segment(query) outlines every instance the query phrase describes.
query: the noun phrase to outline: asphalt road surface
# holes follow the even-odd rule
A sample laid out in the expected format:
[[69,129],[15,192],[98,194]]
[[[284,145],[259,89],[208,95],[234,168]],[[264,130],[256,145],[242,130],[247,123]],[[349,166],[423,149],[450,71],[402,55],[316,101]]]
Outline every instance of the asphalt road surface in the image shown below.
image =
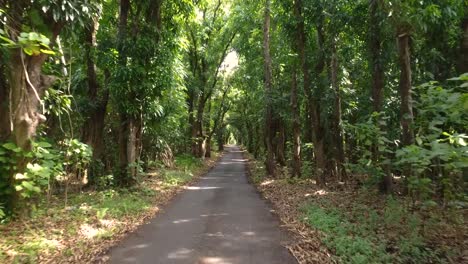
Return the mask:
[[209,264],[284,264],[296,262],[289,252],[282,244],[288,240],[287,234],[280,229],[278,219],[272,214],[268,205],[248,182],[246,175],[246,164],[238,147],[227,147],[225,155],[211,171],[202,177],[199,182],[178,195],[165,209],[150,222],[131,234],[119,245],[113,248],[109,253],[111,263],[142,263],[173,264],[186,263]]

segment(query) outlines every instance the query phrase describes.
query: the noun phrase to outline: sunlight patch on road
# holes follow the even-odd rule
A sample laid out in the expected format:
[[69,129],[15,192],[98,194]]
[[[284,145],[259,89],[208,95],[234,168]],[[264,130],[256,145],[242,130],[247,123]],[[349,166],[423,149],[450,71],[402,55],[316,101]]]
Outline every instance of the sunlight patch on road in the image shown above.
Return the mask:
[[216,257],[203,257],[196,263],[199,264],[230,264],[233,263],[229,261],[222,258]]
[[168,258],[171,259],[182,259],[187,258],[189,254],[191,254],[194,250],[192,249],[182,248],[168,254]]
[[195,220],[197,219],[192,218],[190,219],[184,219],[174,220],[173,223],[176,224],[185,223],[190,222]]
[[224,237],[224,234],[221,232],[218,232],[214,233],[208,233],[204,234],[205,236],[210,237]]
[[245,159],[232,159],[232,161],[237,162],[245,162],[249,160]]
[[205,214],[199,215],[202,217],[218,216],[226,216],[229,214],[225,213],[215,213],[211,214]]
[[190,190],[204,190],[217,189],[221,189],[221,187],[210,186],[202,187],[191,186],[187,186],[186,188],[185,186],[185,189]]
[[136,249],[139,249],[146,248],[150,245],[147,244],[139,244],[137,245],[130,248]]

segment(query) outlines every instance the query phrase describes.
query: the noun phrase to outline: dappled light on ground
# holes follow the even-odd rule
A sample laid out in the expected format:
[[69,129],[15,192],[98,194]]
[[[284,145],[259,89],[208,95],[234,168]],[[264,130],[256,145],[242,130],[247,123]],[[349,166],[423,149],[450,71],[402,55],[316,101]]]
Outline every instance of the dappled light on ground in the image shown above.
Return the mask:
[[233,263],[225,259],[217,257],[202,257],[197,264],[231,264]]
[[187,256],[194,252],[194,250],[193,249],[181,248],[173,252],[170,252],[167,257],[169,259],[183,259],[189,257]]
[[271,184],[275,182],[275,180],[267,180],[263,182],[259,185],[263,186],[266,186]]
[[184,189],[191,190],[206,190],[219,189],[222,187],[210,186],[199,187],[197,186],[188,186],[184,187]]

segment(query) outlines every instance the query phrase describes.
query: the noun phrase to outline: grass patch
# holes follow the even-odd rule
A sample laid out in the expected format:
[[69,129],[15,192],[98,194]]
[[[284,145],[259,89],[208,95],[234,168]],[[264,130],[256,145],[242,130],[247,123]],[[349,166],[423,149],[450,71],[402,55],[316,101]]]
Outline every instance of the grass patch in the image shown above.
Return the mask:
[[177,168],[187,171],[187,170],[191,171],[192,170],[200,167],[203,166],[203,162],[202,160],[191,155],[184,154],[176,157],[175,158],[175,163]]

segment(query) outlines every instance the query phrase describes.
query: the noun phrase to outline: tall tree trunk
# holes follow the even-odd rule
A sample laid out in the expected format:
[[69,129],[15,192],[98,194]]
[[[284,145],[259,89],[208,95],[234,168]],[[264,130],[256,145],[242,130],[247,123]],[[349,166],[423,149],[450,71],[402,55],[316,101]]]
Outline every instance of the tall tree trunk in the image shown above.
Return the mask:
[[[325,174],[326,170],[326,156],[324,144],[324,130],[321,121],[321,111],[320,102],[317,98],[317,95],[311,95],[309,100],[311,105],[311,117],[313,128],[313,137],[314,151],[316,163],[317,171],[317,183],[322,186],[326,184]],[[325,67],[324,40],[325,38],[322,24],[317,24],[317,36],[319,48],[319,57],[316,64],[315,69],[315,73],[317,85],[318,90],[320,90],[320,85],[321,81],[320,79]],[[310,85],[310,78],[308,78],[308,85]],[[311,90],[310,86],[307,90]]]
[[461,27],[463,34],[462,32],[462,37],[460,45],[460,57],[458,65],[458,70],[459,74],[467,73],[468,71],[468,12],[465,8],[465,16],[462,21]]
[[[319,101],[316,99],[311,87],[310,68],[307,59],[306,48],[307,38],[304,27],[304,19],[302,13],[302,0],[296,0],[294,6],[295,15],[298,21],[296,25],[297,35],[297,47],[302,69],[304,90],[306,94],[310,118],[312,125],[312,138],[317,171],[317,183],[321,185],[325,184],[324,176],[326,165],[323,131],[320,119],[320,108]],[[324,56],[322,51],[323,47],[324,36],[322,27],[318,25],[317,31],[320,49],[316,67],[317,80],[324,69],[325,65]]]
[[400,68],[400,79],[399,83],[401,104],[400,105],[400,121],[402,128],[402,142],[404,146],[410,145],[414,143],[413,120],[413,109],[412,105],[411,82],[412,75],[411,71],[410,56],[410,36],[408,32],[403,29],[399,29],[397,38],[398,44],[398,53]]
[[293,71],[291,87],[291,104],[292,120],[293,140],[292,138],[293,144],[293,149],[292,170],[292,177],[301,177],[301,149],[300,114],[298,103],[297,79],[297,73],[294,67]]
[[285,143],[286,145],[286,131],[285,124],[282,118],[278,117],[277,128],[278,132],[276,138],[275,136],[276,146],[276,162],[282,166],[286,166],[285,150],[286,148]]
[[369,0],[369,4],[370,6],[369,10],[370,14],[369,26],[370,58],[370,65],[372,73],[371,88],[371,92],[373,111],[376,112],[382,112],[383,101],[384,77],[385,77],[382,62],[382,45],[380,25],[381,17],[379,14],[379,4],[380,0]]
[[247,148],[248,152],[253,153],[254,151],[254,143],[255,145],[254,138],[254,133],[252,125],[249,121],[246,121],[247,139]]
[[[119,177],[118,181],[120,185],[127,186],[133,184],[133,170],[130,166],[133,160],[135,151],[133,148],[135,140],[134,136],[136,132],[134,118],[127,113],[126,114],[126,109],[120,109],[119,143]],[[119,24],[118,33],[118,43],[117,47],[119,52],[119,66],[123,68],[127,66],[127,55],[125,49],[125,41],[127,37],[128,25],[128,16],[130,9],[130,0],[120,0],[120,7]]]
[[335,144],[335,155],[337,175],[340,181],[347,181],[347,176],[344,164],[345,162],[344,143],[342,121],[342,117],[341,94],[339,85],[338,74],[339,67],[338,62],[338,56],[336,48],[336,41],[334,38],[332,41],[332,47],[331,64],[330,62],[331,70],[331,81],[332,87],[334,91],[334,116],[333,120]]
[[[92,105],[91,110],[83,128],[83,142],[89,145],[93,148],[93,160],[99,160],[103,152],[103,139],[104,123],[109,95],[109,91],[101,86],[98,81],[96,71],[96,66],[93,57],[93,50],[96,46],[97,21],[93,21],[85,31],[85,45],[86,43],[85,55],[87,68],[88,98]],[[110,73],[106,71],[105,75],[105,79],[108,80]]]
[[[8,90],[9,109],[11,109],[11,120],[8,118],[12,125],[12,129],[10,137],[16,145],[26,152],[31,150],[31,142],[36,137],[37,128],[41,122],[45,122],[45,117],[42,112],[42,98],[46,89],[50,87],[57,78],[54,76],[50,76],[42,74],[42,67],[48,56],[42,53],[38,55],[29,56],[25,54],[21,48],[13,48],[8,50],[9,55],[7,65],[9,65],[8,74],[8,89],[2,89],[5,94]],[[9,37],[16,42],[20,33],[23,28],[22,24],[24,12],[31,3],[27,1],[9,1],[6,6],[9,17],[6,28],[8,28]],[[17,160],[15,166],[15,170],[10,172],[9,179],[11,193],[6,202],[6,209],[11,212],[16,209],[19,199],[19,193],[13,189],[16,184],[15,173],[24,173],[26,166],[30,159],[26,157],[22,157]],[[54,22],[48,25],[52,33],[50,40],[52,47],[55,43],[58,35],[63,27],[63,23]],[[6,134],[0,136],[6,136]]]
[[[384,71],[382,63],[382,47],[380,25],[381,17],[379,14],[379,6],[380,0],[369,0],[369,11],[370,15],[369,22],[369,41],[370,55],[371,81],[371,88],[372,108],[373,112],[381,113],[383,104],[384,75]],[[378,142],[374,142],[371,149],[373,162],[377,163],[379,159]],[[386,128],[382,127],[380,128],[384,129]]]
[[[382,61],[382,49],[381,30],[380,23],[382,19],[382,15],[380,15],[380,8],[381,0],[369,0],[369,11],[370,15],[369,22],[369,34],[370,62],[372,80],[371,81],[371,88],[372,108],[373,112],[381,113],[383,109],[384,97],[384,84],[385,78],[384,69]],[[391,193],[392,189],[392,178],[387,165],[383,165],[384,167],[385,174],[380,183],[380,188],[383,193]],[[379,143],[377,138],[372,146],[372,159],[375,164],[380,164],[380,156],[382,155],[379,151]],[[383,131],[387,128],[379,122],[379,130]]]
[[189,133],[190,139],[189,143],[191,148],[191,152],[195,157],[198,156],[198,146],[196,142],[197,134],[197,130],[194,111],[195,109],[195,105],[197,98],[194,92],[193,91],[189,93],[188,100],[188,111],[189,117],[188,115],[189,129]]
[[4,54],[0,52],[0,142],[4,142],[10,137],[11,129],[10,121],[9,102],[9,87],[7,81],[7,69],[5,61]]
[[265,126],[266,144],[267,153],[266,166],[266,170],[268,174],[274,177],[276,176],[276,172],[274,155],[273,142],[273,125],[272,96],[272,62],[270,52],[270,0],[265,1],[264,15],[263,38],[264,72],[264,81],[266,104],[266,116],[265,118],[266,122]]
[[225,136],[224,133],[225,129],[223,124],[218,130],[216,134],[218,147],[218,151],[224,151]]
[[[398,44],[398,53],[400,68],[400,77],[399,84],[401,105],[400,103],[400,121],[402,129],[402,145],[407,146],[414,143],[413,122],[412,96],[411,93],[411,77],[410,50],[410,34],[403,28],[398,28],[397,42]],[[406,166],[403,170],[403,174],[406,179],[412,175],[411,166]]]
[[206,152],[206,140],[205,135],[203,129],[204,111],[205,109],[206,100],[204,100],[204,93],[202,93],[199,100],[196,118],[195,124],[196,128],[196,139],[197,153],[196,157],[200,158],[204,157],[204,156]]

